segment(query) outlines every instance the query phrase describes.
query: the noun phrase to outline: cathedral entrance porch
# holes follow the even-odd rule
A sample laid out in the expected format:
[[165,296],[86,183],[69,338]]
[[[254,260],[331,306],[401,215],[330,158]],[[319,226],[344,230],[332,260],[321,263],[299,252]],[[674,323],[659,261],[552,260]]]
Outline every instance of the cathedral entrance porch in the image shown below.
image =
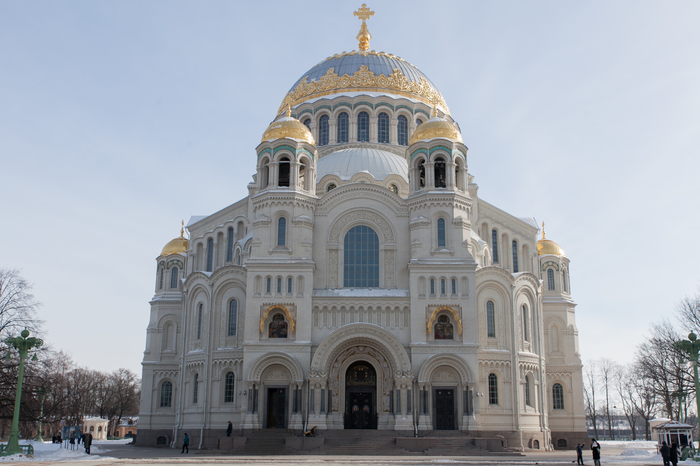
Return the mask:
[[434,389],[435,409],[435,430],[452,430],[456,429],[455,417],[456,407],[454,397],[455,390],[453,389],[437,388],[439,389]]
[[376,372],[372,365],[364,361],[358,361],[350,366],[347,371],[345,379],[346,391],[346,406],[344,427],[347,429],[377,429],[376,390]]
[[269,429],[282,429],[286,428],[286,419],[287,403],[286,388],[267,388],[267,401],[266,405],[267,409],[266,421],[266,427]]

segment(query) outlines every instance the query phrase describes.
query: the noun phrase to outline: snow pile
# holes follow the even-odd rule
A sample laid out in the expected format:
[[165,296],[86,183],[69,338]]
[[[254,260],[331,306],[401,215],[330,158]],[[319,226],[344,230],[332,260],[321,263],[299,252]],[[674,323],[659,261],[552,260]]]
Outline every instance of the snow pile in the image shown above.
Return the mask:
[[655,452],[652,452],[647,449],[639,448],[626,448],[619,456],[625,456],[641,458],[649,458],[657,455]]
[[[34,455],[27,457],[24,453],[8,456],[0,456],[0,462],[38,462],[36,461],[49,462],[78,461],[112,459],[107,457],[97,457],[86,454],[82,445],[76,445],[77,449],[71,450],[68,448],[63,448],[64,445],[54,444],[50,442],[20,441],[20,445],[26,445],[30,443],[34,449]],[[101,451],[100,448],[93,443],[91,450],[93,454]],[[102,444],[111,442],[100,442]]]

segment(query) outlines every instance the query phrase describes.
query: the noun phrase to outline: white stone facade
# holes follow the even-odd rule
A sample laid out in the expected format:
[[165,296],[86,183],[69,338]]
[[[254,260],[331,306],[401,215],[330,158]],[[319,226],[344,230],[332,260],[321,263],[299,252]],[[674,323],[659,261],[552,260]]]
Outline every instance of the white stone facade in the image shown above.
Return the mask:
[[[407,117],[409,137],[416,130],[418,118],[427,121],[432,108],[417,100],[389,92],[347,93],[329,95],[294,106],[291,114],[308,125],[318,143],[320,117],[328,115],[328,143],[317,146],[292,137],[265,141],[256,148],[257,172],[248,188],[250,195],[207,217],[192,217],[187,228],[190,238],[187,251],[159,256],[143,365],[143,382],[138,444],[171,443],[187,431],[193,447],[214,447],[231,420],[237,433],[275,427],[299,432],[311,425],[322,429],[371,428],[397,431],[397,435],[427,435],[437,430],[460,430],[481,437],[503,436],[508,447],[539,448],[571,446],[586,435],[581,366],[568,271],[569,261],[563,254],[539,254],[535,220],[515,217],[478,198],[478,187],[467,170],[467,147],[457,140],[439,137],[401,146],[397,133],[398,117]],[[342,111],[349,116],[348,143],[338,143],[337,119]],[[358,114],[369,113],[369,142],[358,142]],[[378,114],[389,114],[389,143],[379,143]],[[348,278],[367,276],[371,286],[348,285]],[[339,158],[339,150],[353,158],[350,164]],[[363,232],[356,247],[351,232]],[[333,154],[335,159],[324,165],[323,158]],[[450,115],[440,111],[441,118],[451,122]]]

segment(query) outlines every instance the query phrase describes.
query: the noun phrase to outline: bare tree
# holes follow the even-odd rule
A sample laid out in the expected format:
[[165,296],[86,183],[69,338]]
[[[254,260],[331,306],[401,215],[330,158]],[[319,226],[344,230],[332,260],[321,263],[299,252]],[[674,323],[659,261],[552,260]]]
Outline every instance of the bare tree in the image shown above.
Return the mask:
[[598,383],[596,361],[589,361],[584,367],[584,385],[585,407],[585,411],[588,418],[591,422],[593,426],[595,438],[599,438],[598,431],[598,417],[596,395],[596,391]]
[[687,296],[678,303],[677,308],[677,317],[679,322],[684,329],[696,331],[696,334],[700,329],[700,289],[692,296]]
[[19,273],[17,269],[0,269],[0,339],[10,336],[11,333],[18,333],[25,327],[36,334],[41,322],[36,319],[36,312],[40,305],[31,293],[32,287]]
[[610,393],[613,388],[614,380],[619,369],[619,365],[609,359],[603,358],[599,362],[598,367],[605,397],[605,412],[609,434],[612,440],[614,440],[614,431],[610,408],[611,406],[611,400]]

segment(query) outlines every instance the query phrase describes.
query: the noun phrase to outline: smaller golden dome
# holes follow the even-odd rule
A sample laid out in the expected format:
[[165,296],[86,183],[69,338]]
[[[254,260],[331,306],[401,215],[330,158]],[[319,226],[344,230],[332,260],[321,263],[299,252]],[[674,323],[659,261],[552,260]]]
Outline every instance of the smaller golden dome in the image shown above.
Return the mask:
[[261,142],[283,138],[290,138],[304,141],[315,146],[315,141],[313,135],[305,125],[295,118],[291,117],[291,111],[288,107],[287,115],[271,123],[263,135]]
[[181,236],[172,240],[166,244],[162,250],[161,254],[162,256],[181,253],[186,253],[189,245],[188,239],[184,238],[184,222],[183,220],[181,230]]
[[444,119],[437,116],[437,109],[435,108],[433,112],[433,117],[429,120],[419,126],[414,132],[410,139],[409,144],[410,145],[422,140],[427,140],[435,138],[445,138],[455,140],[461,143],[463,142],[461,134],[456,125]]
[[561,256],[565,256],[565,252],[558,244],[553,241],[549,240],[545,238],[544,221],[542,227],[542,239],[539,240],[537,244],[538,255],[542,255],[551,254]]

